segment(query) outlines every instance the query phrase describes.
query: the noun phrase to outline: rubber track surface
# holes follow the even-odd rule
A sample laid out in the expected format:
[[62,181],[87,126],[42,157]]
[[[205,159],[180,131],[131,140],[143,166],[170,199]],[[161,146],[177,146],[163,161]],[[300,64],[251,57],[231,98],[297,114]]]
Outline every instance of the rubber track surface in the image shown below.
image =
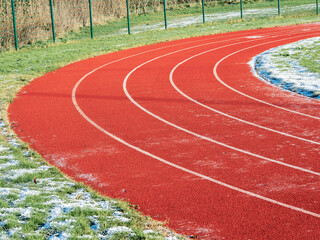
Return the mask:
[[252,57],[270,48],[319,35],[319,24],[309,24],[220,34],[157,44],[111,53],[71,64],[32,81],[30,85],[23,88],[9,108],[9,118],[20,138],[27,142],[52,164],[58,167],[67,175],[90,186],[108,196],[125,200],[140,206],[141,212],[159,220],[167,220],[170,227],[185,235],[196,235],[202,239],[320,239],[320,160],[320,102],[281,90],[254,77],[248,64]]

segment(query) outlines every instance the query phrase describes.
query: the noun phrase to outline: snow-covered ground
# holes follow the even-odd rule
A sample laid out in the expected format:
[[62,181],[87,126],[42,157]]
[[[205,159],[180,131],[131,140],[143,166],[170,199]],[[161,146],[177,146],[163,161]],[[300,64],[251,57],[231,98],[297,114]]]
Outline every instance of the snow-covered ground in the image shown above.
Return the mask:
[[[271,49],[259,55],[252,59],[249,64],[251,65],[253,72],[262,79],[278,86],[284,89],[301,94],[306,96],[320,99],[320,77],[318,73],[310,72],[307,68],[300,65],[300,59],[296,58],[297,54],[302,56],[305,58],[309,58],[305,54],[307,49],[311,50],[316,47],[320,48],[320,37],[316,37],[281,46],[276,48]],[[320,57],[314,60],[320,63]]]

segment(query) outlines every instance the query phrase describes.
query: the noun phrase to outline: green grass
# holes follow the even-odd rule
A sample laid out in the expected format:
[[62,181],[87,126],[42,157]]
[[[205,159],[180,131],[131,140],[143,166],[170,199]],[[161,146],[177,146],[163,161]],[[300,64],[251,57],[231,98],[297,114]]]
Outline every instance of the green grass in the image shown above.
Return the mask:
[[299,49],[298,50],[295,54],[291,56],[292,58],[300,60],[299,61],[300,65],[306,67],[309,71],[317,73],[320,75],[320,40],[318,40],[311,46]]
[[[276,49],[272,52],[271,57],[273,63],[276,69],[280,70],[284,74],[292,74],[292,70],[297,71],[297,75],[305,76],[306,73],[300,71],[307,71],[312,74],[313,73],[318,75],[310,75],[313,77],[307,78],[312,81],[319,79],[320,73],[320,41],[318,37],[317,40],[310,41],[308,40],[301,41],[284,46]],[[319,98],[320,94],[320,89],[315,87],[320,85],[313,82],[313,88],[307,87],[306,86],[305,90],[309,94],[306,96],[312,97]],[[301,83],[308,83],[307,79],[303,79]],[[303,87],[300,89],[304,89]]]
[[[80,208],[74,208],[55,219],[57,223],[62,223],[66,220],[71,220],[70,225],[74,227],[68,231],[73,239],[79,234],[88,235],[95,239],[104,230],[113,226],[126,226],[133,230],[134,236],[123,233],[113,236],[113,239],[152,239],[152,236],[157,236],[163,239],[169,232],[159,223],[154,221],[148,217],[143,216],[127,203],[117,201],[113,202],[109,199],[100,195],[82,184],[73,182],[67,179],[55,168],[39,170],[40,166],[47,164],[38,153],[30,150],[26,144],[20,143],[12,145],[12,141],[16,139],[12,134],[7,123],[2,129],[2,133],[0,137],[0,146],[9,147],[10,151],[0,152],[0,155],[8,157],[0,160],[0,164],[6,164],[12,157],[20,163],[0,170],[0,187],[11,189],[10,193],[0,195],[0,213],[5,213],[6,218],[0,216],[0,222],[7,221],[2,228],[0,224],[0,234],[6,235],[7,230],[22,227],[12,238],[19,239],[22,235],[27,239],[42,239],[67,229],[63,226],[52,226],[46,230],[42,228],[49,217],[55,203],[47,204],[53,199],[58,199],[65,203],[71,203],[83,199],[83,195],[79,194],[77,199],[70,198],[74,194],[78,194],[80,189],[84,189],[85,193],[90,193],[93,205],[101,201],[111,201],[115,210],[110,210],[97,207],[93,208],[84,207]],[[287,16],[256,19],[247,19],[243,20],[235,19],[223,22],[208,23],[204,25],[195,25],[183,28],[147,32],[131,35],[117,35],[92,39],[85,38],[84,32],[72,33],[77,40],[69,40],[70,36],[60,39],[56,45],[45,41],[23,47],[18,51],[12,50],[0,53],[0,90],[1,112],[2,119],[6,122],[6,106],[13,101],[14,97],[19,90],[33,79],[75,61],[111,52],[138,46],[182,38],[232,31],[287,25],[319,21],[318,16]],[[21,211],[6,213],[8,207],[23,208],[32,207],[33,211],[30,219],[26,219],[24,223],[20,223]],[[25,168],[35,171],[16,178],[10,178],[9,172]],[[125,217],[129,218],[131,222],[123,222],[109,218],[115,211],[123,212]],[[42,191],[42,194],[29,195],[24,198],[20,197],[25,188],[34,191]],[[99,231],[95,231],[90,228],[93,216],[98,219],[100,226]],[[147,235],[142,232],[146,229],[153,229],[156,233]],[[55,187],[55,191],[44,190],[48,186]],[[36,177],[37,183],[33,182]],[[319,50],[315,54],[319,54]]]
[[[207,22],[215,22],[215,24],[224,24],[227,20],[238,21],[240,17],[240,6],[239,3],[235,4],[224,4],[220,0],[220,4],[216,5],[212,2],[207,2],[205,8]],[[278,6],[277,1],[244,1],[244,18],[248,21],[255,19],[257,20],[266,21],[271,17],[272,18],[277,17],[278,11]],[[286,18],[309,17],[316,14],[316,6],[314,0],[281,0],[282,16]],[[201,3],[189,3],[185,4],[172,5],[168,4],[167,9],[167,16],[168,24],[173,23],[177,20],[187,17],[193,17],[202,15]],[[130,17],[131,21],[131,32],[134,33],[136,31],[134,27],[146,25],[149,26],[155,23],[163,23],[159,25],[164,29],[164,17],[162,9],[156,12],[149,8],[146,14],[137,14],[131,13]],[[125,34],[127,31],[127,18],[122,18],[103,25],[93,25],[94,36],[106,36],[119,33],[120,31]],[[90,34],[90,29],[88,26],[80,28],[80,31],[72,32],[59,37],[59,41],[64,42],[73,39],[89,38]],[[210,16],[213,14],[225,14],[229,12],[238,12],[239,14],[232,18],[211,20]],[[302,9],[298,6],[309,4],[315,6],[311,9]],[[259,14],[254,14],[246,13],[247,10],[251,10],[254,9],[260,9]],[[265,8],[267,12],[262,11]],[[198,21],[200,25],[202,20]],[[271,12],[270,8],[274,8]]]
[[[10,149],[6,151],[1,150],[0,155],[7,157],[0,160],[0,168],[0,238],[10,232],[10,239],[44,239],[54,234],[59,234],[65,230],[73,239],[80,235],[87,235],[97,240],[102,231],[114,226],[127,226],[134,231],[135,236],[143,236],[139,239],[150,239],[150,235],[142,233],[144,229],[155,229],[155,235],[161,239],[168,233],[161,224],[141,215],[132,209],[130,204],[114,201],[101,196],[87,187],[80,183],[74,183],[67,179],[56,169],[51,167],[45,168],[40,167],[46,164],[39,154],[28,149],[25,144],[20,144],[14,147],[4,141],[0,142],[1,149],[5,147]],[[107,217],[113,216],[114,211],[121,211],[131,220],[127,223],[123,223]],[[50,222],[49,220],[52,215],[52,211],[58,206],[71,206],[69,210],[61,214]],[[90,217],[95,216],[101,227],[96,231],[90,228],[91,222]],[[109,202],[113,209],[108,209],[102,208],[98,203],[102,201]],[[1,130],[4,137],[8,140],[12,142],[12,137],[5,132],[8,129],[2,128]],[[15,175],[22,170],[33,171],[26,174],[20,175]],[[23,214],[26,209],[31,209],[31,216]],[[43,228],[48,221],[52,224],[48,228]],[[8,164],[13,159],[20,164]],[[86,206],[78,205],[80,201],[88,204]],[[102,221],[107,218],[109,221]],[[89,198],[88,202],[85,201]],[[71,220],[71,222],[65,222]]]
[[308,71],[320,74],[320,40],[316,40],[311,43],[305,44],[307,43],[301,44],[298,43],[294,45],[299,45],[291,48],[290,51],[287,49],[282,49],[273,53],[272,56],[277,62],[277,67],[281,69],[282,68],[289,68],[291,67],[290,63],[295,62],[297,61],[300,65],[308,69]]

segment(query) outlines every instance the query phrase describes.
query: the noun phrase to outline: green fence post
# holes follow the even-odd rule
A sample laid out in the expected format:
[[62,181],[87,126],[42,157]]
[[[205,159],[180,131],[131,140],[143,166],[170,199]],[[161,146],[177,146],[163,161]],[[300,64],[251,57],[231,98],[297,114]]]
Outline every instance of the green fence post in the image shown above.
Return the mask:
[[127,14],[127,18],[128,32],[129,36],[131,34],[130,27],[130,15],[129,4],[129,0],[126,0]]
[[316,10],[318,16],[319,14],[319,0],[316,0]]
[[53,4],[52,0],[50,0],[50,6],[51,18],[52,28],[53,42],[57,41],[56,40],[55,31],[54,16],[53,8]]
[[90,26],[91,38],[93,38],[93,26],[92,11],[92,5],[91,0],[89,0],[89,8],[90,22]]
[[14,0],[11,0],[12,10],[13,27],[14,33],[15,45],[15,49],[18,50],[18,42],[17,33],[16,22],[15,13]]
[[205,23],[205,7],[204,0],[202,0],[202,11],[203,19],[203,23]]
[[166,0],[163,0],[164,14],[165,28],[166,30],[167,28],[167,20],[166,5]]
[[243,0],[240,0],[240,7],[241,15],[241,19],[243,19]]
[[281,13],[281,7],[280,0],[278,0],[278,14],[280,17]]

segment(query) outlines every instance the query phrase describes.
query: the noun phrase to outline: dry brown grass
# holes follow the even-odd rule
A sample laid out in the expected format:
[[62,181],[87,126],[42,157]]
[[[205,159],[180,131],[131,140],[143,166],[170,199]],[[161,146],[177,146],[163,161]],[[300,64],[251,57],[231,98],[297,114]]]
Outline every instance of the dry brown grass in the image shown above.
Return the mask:
[[[41,39],[46,39],[52,36],[52,30],[49,0],[15,0],[15,11],[17,26],[18,38],[19,44],[26,44],[34,42]],[[56,34],[60,36],[72,30],[75,30],[83,26],[88,26],[90,21],[88,0],[72,0],[68,1],[64,0],[53,0],[54,18]],[[125,0],[92,0],[92,8],[94,15],[94,24],[102,24],[113,19],[125,16],[126,10]],[[12,17],[11,4],[11,0],[0,0],[0,47],[5,48],[11,46],[14,41]]]

